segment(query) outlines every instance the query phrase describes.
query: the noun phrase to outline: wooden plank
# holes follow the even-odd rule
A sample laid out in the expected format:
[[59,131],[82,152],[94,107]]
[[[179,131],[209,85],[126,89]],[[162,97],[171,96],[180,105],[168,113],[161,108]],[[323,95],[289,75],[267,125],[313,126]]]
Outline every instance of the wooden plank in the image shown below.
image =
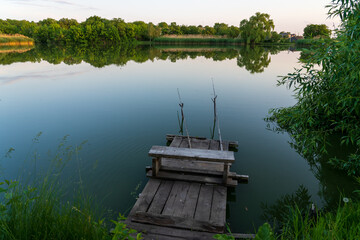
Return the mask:
[[[166,136],[166,140],[168,141],[172,141],[176,136],[184,138],[186,137],[187,139],[187,136],[176,135],[172,134],[167,134]],[[233,148],[237,148],[238,146],[238,141],[227,141],[229,142],[229,146]],[[190,136],[190,138],[200,139],[203,140],[207,138],[203,137],[200,137]]]
[[208,221],[204,221],[196,220],[189,218],[177,217],[151,213],[141,212],[137,212],[131,217],[131,221],[135,222],[146,223],[159,226],[163,226],[187,229],[199,231],[203,231],[217,233],[222,233],[224,230],[224,226],[217,225]]
[[221,176],[222,175],[224,163],[212,162],[204,161],[182,160],[167,158],[162,158],[162,168],[165,167],[175,168],[182,169],[185,171],[199,170],[204,169],[212,171],[217,171],[221,172]]
[[191,144],[192,148],[199,149],[209,149],[210,141],[209,139],[202,140],[194,138],[191,139]]
[[200,189],[201,185],[200,183],[191,183],[184,203],[184,206],[181,212],[180,211],[176,211],[174,212],[174,216],[186,217],[187,218],[194,218],[196,206],[198,199]]
[[188,182],[176,181],[174,184],[169,196],[162,213],[164,215],[174,215],[174,212],[181,212],[184,206],[185,201],[190,185],[190,183]]
[[137,211],[147,211],[160,185],[161,181],[160,179],[150,179],[144,188],[135,204],[132,209],[128,216],[130,216]]
[[219,151],[213,150],[197,149],[179,148],[160,146],[153,146],[149,152],[149,156],[154,157],[162,157],[179,159],[198,160],[205,161],[220,162],[233,163],[235,160],[234,153],[230,151]]
[[165,167],[163,165],[161,169],[164,171],[179,172],[194,174],[211,175],[220,176],[218,177],[223,176],[224,171],[217,171],[209,170],[205,168],[205,169],[198,168],[198,169],[185,168],[173,167]]
[[228,178],[229,172],[230,167],[228,163],[224,163],[223,178],[223,182],[226,183]]
[[229,149],[229,141],[222,141],[223,151],[228,151]]
[[189,148],[189,140],[186,136],[185,138],[182,138],[182,140],[179,146],[179,148]]
[[150,238],[146,238],[147,234],[159,236],[165,236],[180,237],[184,239],[195,240],[206,240],[213,239],[214,233],[202,232],[177,228],[173,228],[161,226],[157,226],[153,225],[134,222],[130,221],[128,218],[127,223],[127,227],[134,229],[135,229],[140,232],[144,232],[145,239],[149,239]]
[[153,158],[152,161],[153,177],[157,177],[156,176],[158,173],[160,168],[161,162],[161,158]]
[[247,175],[239,175],[235,173],[230,173],[229,176],[230,177],[233,179],[238,181],[239,182],[244,183],[248,183],[249,179],[249,176]]
[[228,234],[226,235],[232,236],[236,239],[255,239],[256,235],[257,234],[251,234],[235,233],[231,233],[233,234]]
[[[234,187],[237,186],[238,182],[237,181],[230,178],[229,177],[226,184],[223,183],[223,181],[222,177],[212,177],[204,175],[194,175],[171,172],[159,171],[158,175],[155,177],[161,179],[174,180],[185,181],[203,183],[214,184],[221,185],[225,185],[230,187]],[[152,178],[152,170],[149,170],[146,176]]]
[[[187,138],[187,136],[182,135],[178,135],[168,134],[166,135],[166,139],[167,141],[171,141],[176,137]],[[208,139],[205,137],[201,137],[189,136],[189,138],[193,138],[203,140]]]
[[225,225],[226,221],[226,210],[227,192],[227,188],[222,186],[216,186],[214,187],[212,205],[211,209],[210,220],[211,222],[215,222],[218,225]]
[[[145,234],[147,235],[143,235],[144,239],[157,240],[183,240],[185,239],[181,237],[177,237],[166,235],[150,234]],[[136,235],[133,235],[134,239],[136,239]]]
[[212,150],[220,150],[220,145],[218,140],[210,140],[210,142],[209,149]]
[[173,185],[173,181],[162,181],[153,199],[152,203],[151,203],[147,212],[152,213],[160,214],[161,213],[163,209],[167,199],[170,193],[171,189]]
[[172,147],[179,147],[182,141],[182,138],[178,136],[175,136],[172,141],[170,145]]
[[210,216],[212,200],[213,196],[214,186],[210,185],[206,185],[202,184],[200,189],[198,201],[197,206],[195,212],[194,219],[201,221],[208,221],[210,220]]

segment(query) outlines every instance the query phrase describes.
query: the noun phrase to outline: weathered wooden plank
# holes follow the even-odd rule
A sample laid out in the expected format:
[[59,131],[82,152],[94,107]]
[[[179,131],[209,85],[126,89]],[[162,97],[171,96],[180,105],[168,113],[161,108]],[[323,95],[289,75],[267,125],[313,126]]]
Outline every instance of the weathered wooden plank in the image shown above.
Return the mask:
[[134,206],[129,214],[129,216],[136,212],[137,211],[147,211],[160,185],[161,181],[160,179],[150,179],[144,188]]
[[223,176],[223,171],[217,171],[209,170],[205,168],[202,169],[200,168],[195,169],[187,168],[172,167],[162,166],[162,171],[179,172],[194,174],[211,175],[220,176],[218,177]]
[[[172,141],[176,136],[184,138],[186,137],[187,139],[187,136],[176,135],[172,134],[167,134],[166,136],[166,140],[168,141]],[[228,141],[229,143],[229,147],[236,148],[238,147],[238,141]],[[192,138],[204,140],[207,138],[203,137],[200,137],[190,136],[190,138]]]
[[228,234],[226,235],[232,236],[236,239],[254,239],[256,236],[256,234],[251,234],[235,233],[231,233],[233,234]]
[[233,163],[235,160],[234,153],[230,151],[219,151],[213,150],[197,149],[179,148],[160,146],[153,146],[149,152],[149,156],[154,157],[162,157],[179,159],[198,160],[203,161],[222,162]]
[[[195,175],[185,174],[173,172],[159,171],[158,175],[155,177],[160,179],[175,180],[193,182],[204,183],[221,185],[225,185],[230,187],[234,187],[237,186],[238,182],[237,181],[230,178],[228,178],[227,183],[223,183],[223,181],[222,177],[212,177],[204,175]],[[152,170],[149,170],[146,175],[147,177],[152,178]]]
[[231,177],[233,179],[239,181],[237,182],[247,183],[249,180],[249,176],[247,175],[239,175],[235,173],[229,173],[229,177]]
[[212,150],[220,150],[220,144],[218,140],[210,140],[210,142],[209,149]]
[[[168,134],[166,135],[166,139],[167,141],[171,141],[176,137],[187,138],[187,136],[182,135],[178,135]],[[202,140],[208,139],[205,137],[201,137],[189,136],[189,138],[194,138]]]
[[191,139],[191,144],[192,148],[199,149],[209,149],[210,141],[209,139],[202,140],[194,138]]
[[172,147],[179,147],[182,141],[182,138],[178,136],[175,136],[172,141],[170,145]]
[[175,168],[184,169],[184,171],[199,170],[206,169],[210,171],[220,171],[222,176],[224,162],[222,163],[215,162],[187,160],[182,160],[167,158],[163,158],[162,161],[162,168],[165,167]]
[[228,163],[224,163],[223,179],[223,182],[226,183],[228,178],[229,172],[230,167]]
[[176,181],[174,184],[169,196],[162,213],[164,215],[174,215],[175,212],[181,212],[184,206],[185,201],[190,185],[190,183],[188,182]]
[[177,216],[189,218],[194,218],[197,201],[198,201],[199,193],[201,185],[200,183],[191,183],[185,200],[184,205],[184,206],[181,212],[180,211],[176,211],[174,212],[174,216]]
[[160,169],[161,162],[161,158],[154,158],[153,157],[152,162],[153,175],[155,178],[158,173]]
[[[184,240],[185,238],[180,237],[176,237],[167,235],[151,234],[147,234],[143,235],[144,239],[149,240]],[[134,235],[134,239],[136,239],[136,235]]]
[[162,181],[153,199],[152,203],[151,203],[147,212],[152,213],[160,214],[161,213],[163,209],[167,199],[169,195],[174,182],[172,181]]
[[214,233],[195,231],[177,228],[173,228],[161,226],[159,226],[128,221],[126,225],[130,228],[135,229],[140,232],[144,232],[145,239],[154,239],[152,238],[147,238],[147,233],[151,235],[160,236],[164,236],[179,237],[184,239],[195,240],[206,240],[213,239]]
[[154,225],[172,227],[186,229],[201,231],[211,232],[216,233],[222,233],[224,230],[224,226],[217,225],[208,221],[195,220],[191,218],[187,218],[171,216],[164,215],[151,213],[141,212],[137,212],[131,217],[131,221],[150,224]]
[[215,222],[218,225],[225,225],[226,221],[226,210],[227,192],[227,188],[223,186],[214,186],[213,197],[211,210],[210,219],[211,222]]
[[199,194],[198,203],[195,212],[194,219],[201,221],[208,221],[210,220],[210,216],[212,200],[213,196],[214,186],[210,185],[201,185],[200,191]]
[[223,151],[228,151],[229,149],[229,141],[222,141]]
[[179,146],[179,148],[189,148],[189,140],[186,136],[185,138],[182,138],[182,140]]

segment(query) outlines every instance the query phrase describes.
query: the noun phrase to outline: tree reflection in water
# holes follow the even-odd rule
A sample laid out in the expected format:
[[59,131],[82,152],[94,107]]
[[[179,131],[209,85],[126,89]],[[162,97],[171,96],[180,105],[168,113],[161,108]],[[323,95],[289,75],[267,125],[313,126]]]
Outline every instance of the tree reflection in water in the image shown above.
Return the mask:
[[240,46],[234,47],[189,46],[184,47],[174,46],[158,46],[154,47],[137,45],[116,45],[118,46],[100,47],[81,47],[69,46],[65,47],[57,46],[37,46],[27,51],[15,52],[7,51],[0,52],[0,64],[5,65],[17,62],[38,62],[42,60],[46,61],[52,64],[57,64],[64,63],[70,65],[78,64],[85,62],[99,68],[109,65],[125,66],[130,61],[134,61],[138,63],[142,63],[147,61],[164,60],[169,60],[173,62],[190,58],[195,59],[198,57],[203,57],[217,61],[236,59],[239,67],[244,68],[251,73],[259,73],[264,71],[269,65],[271,61],[270,54],[275,54],[282,50],[287,50],[289,47],[278,47],[266,48],[257,46],[251,47]]
[[[312,153],[305,151],[306,147],[306,139],[299,138],[300,135],[295,132],[288,132],[287,130],[280,127],[270,119],[266,119],[269,123],[268,128],[276,133],[285,132],[289,133],[291,139],[290,146],[307,161],[313,174],[319,181],[319,190],[318,194],[323,202],[321,209],[324,212],[333,211],[337,209],[341,200],[343,197],[352,198],[356,198],[355,190],[359,188],[359,186],[353,177],[348,176],[346,172],[333,168],[331,164],[328,164],[335,158],[345,158],[351,152],[353,152],[353,148],[350,146],[341,145],[341,135],[334,135],[327,137],[326,141],[330,144],[331,148],[325,153],[319,149],[318,151]],[[293,194],[288,194],[281,197],[272,205],[265,203],[262,204],[263,216],[269,222],[276,222],[278,227],[281,227],[282,223],[285,223],[291,215],[288,210],[297,206],[303,216],[309,213],[311,206],[311,197],[305,187],[301,185]],[[270,123],[274,124],[274,128],[270,128]],[[315,132],[312,134],[321,134]]]

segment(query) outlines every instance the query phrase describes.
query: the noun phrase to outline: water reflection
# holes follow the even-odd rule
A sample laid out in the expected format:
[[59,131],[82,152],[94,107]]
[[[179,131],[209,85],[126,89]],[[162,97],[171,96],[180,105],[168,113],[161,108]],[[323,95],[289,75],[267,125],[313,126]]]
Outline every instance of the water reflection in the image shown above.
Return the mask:
[[251,73],[260,73],[264,71],[264,69],[268,67],[271,61],[271,59],[269,55],[269,51],[267,51],[263,48],[261,47],[257,47],[249,48],[251,47],[247,47],[239,50],[239,54],[237,58],[237,64],[239,67],[243,67]]
[[[334,168],[329,163],[333,158],[346,159],[350,152],[354,152],[353,147],[351,146],[346,146],[341,144],[341,135],[334,135],[326,137],[325,141],[332,147],[328,148],[327,153],[322,152],[320,148],[313,153],[303,150],[307,148],[306,139],[304,139],[298,134],[279,127],[275,122],[274,128],[270,129],[270,125],[267,125],[269,129],[275,132],[288,132],[291,138],[290,145],[294,150],[306,160],[310,167],[310,169],[319,181],[319,189],[318,194],[322,201],[321,206],[316,206],[321,208],[322,211],[331,211],[338,208],[339,202],[343,197],[347,197],[351,198],[355,197],[354,190],[358,189],[359,187],[356,181],[345,172]],[[276,219],[279,224],[286,222],[286,211],[288,211],[288,206],[298,206],[301,212],[309,211],[311,203],[311,197],[308,193],[308,191],[304,186],[300,186],[294,194],[288,194],[280,198],[272,205],[262,204],[264,218],[269,221]],[[313,132],[313,134],[322,134]],[[323,135],[321,139],[325,138]],[[267,121],[272,122],[269,119]]]
[[159,47],[122,45],[105,48],[92,48],[70,47],[65,48],[59,47],[37,46],[36,48],[18,52],[16,51],[10,51],[0,52],[0,65],[6,65],[18,62],[38,62],[42,60],[46,61],[52,64],[58,64],[63,63],[70,65],[78,64],[85,62],[99,68],[110,65],[124,66],[130,61],[134,61],[138,63],[142,63],[147,61],[162,60],[169,60],[172,62],[189,58],[194,59],[198,57],[203,57],[216,61],[220,61],[232,59],[237,59],[237,65],[247,70],[251,73],[261,73],[268,67],[271,61],[270,54],[275,54],[282,50],[289,48],[287,47],[274,47],[268,48],[257,46],[251,47],[221,48],[201,47],[170,47],[172,46]]

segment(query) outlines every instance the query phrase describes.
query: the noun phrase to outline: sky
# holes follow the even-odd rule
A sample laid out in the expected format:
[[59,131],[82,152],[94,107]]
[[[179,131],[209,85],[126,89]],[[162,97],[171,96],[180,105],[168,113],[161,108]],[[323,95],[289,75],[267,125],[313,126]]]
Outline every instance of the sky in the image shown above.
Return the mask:
[[241,20],[246,19],[258,12],[270,14],[270,18],[274,20],[275,26],[275,30],[279,32],[284,31],[302,35],[304,27],[310,24],[326,24],[331,30],[340,23],[338,19],[328,19],[326,5],[330,3],[330,0],[224,0],[183,0],[179,1],[161,0],[81,0],[0,0],[0,19],[11,19],[37,21],[47,18],[53,18],[57,20],[61,18],[73,18],[79,21],[83,21],[87,18],[94,15],[109,19],[116,18],[121,18],[128,22],[140,20],[146,22],[152,22],[156,24],[163,21],[168,23],[175,22],[179,25],[207,25],[212,26],[217,22],[238,26]]

